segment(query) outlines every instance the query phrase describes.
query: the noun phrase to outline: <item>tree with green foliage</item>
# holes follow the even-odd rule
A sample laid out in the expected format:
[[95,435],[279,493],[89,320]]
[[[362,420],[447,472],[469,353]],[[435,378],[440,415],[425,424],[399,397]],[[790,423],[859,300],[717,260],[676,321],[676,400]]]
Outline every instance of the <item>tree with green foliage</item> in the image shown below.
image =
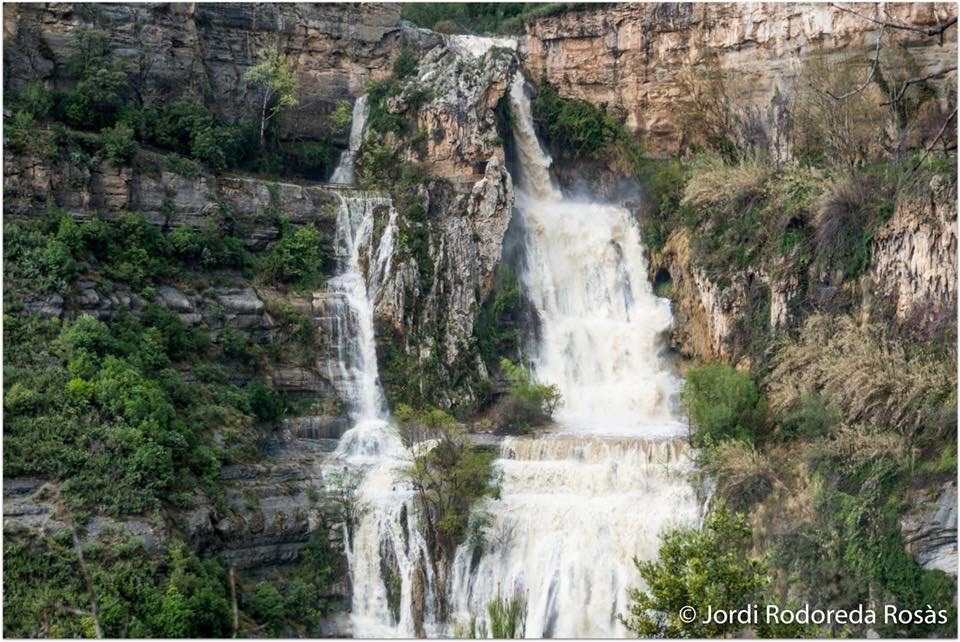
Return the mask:
[[295,72],[286,59],[284,52],[277,45],[270,45],[258,53],[259,62],[245,73],[245,80],[252,85],[261,87],[262,95],[260,114],[259,142],[262,148],[264,143],[265,133],[268,121],[276,117],[285,109],[298,105],[297,93],[299,89],[299,82]]
[[439,559],[451,555],[466,534],[471,510],[476,501],[495,493],[492,462],[495,454],[474,447],[464,431],[451,416],[439,409],[433,408],[418,411],[402,404],[396,410],[395,415],[403,441],[410,448],[411,462],[402,469],[402,477],[413,485],[428,540]]
[[[743,516],[729,512],[723,504],[719,504],[709,513],[702,530],[681,527],[662,534],[658,557],[651,561],[633,560],[647,589],[630,588],[628,613],[617,615],[622,623],[639,637],[702,638],[732,637],[742,632],[743,625],[736,622],[728,623],[705,622],[708,609],[719,610],[741,609],[755,604],[760,611],[771,601],[768,592],[771,579],[765,561],[750,559],[749,550],[752,534]],[[804,632],[802,627],[777,626],[773,628],[761,623],[755,631],[762,637],[794,637]],[[680,617],[683,607],[692,607],[697,615],[691,623]]]
[[273,244],[261,261],[261,270],[265,277],[280,283],[295,283],[303,288],[315,286],[319,282],[323,265],[326,258],[326,241],[314,225],[306,225],[293,229],[285,219],[281,223],[280,238]]
[[101,132],[101,137],[105,159],[115,166],[129,165],[138,149],[133,130],[125,124],[119,123],[112,127],[104,128]]
[[79,127],[90,128],[99,128],[113,123],[119,110],[128,97],[130,90],[129,78],[124,61],[114,58],[106,33],[98,29],[80,28],[71,32],[70,49],[67,61],[67,68],[76,80],[74,88],[66,97],[64,112],[68,120]]
[[251,599],[250,605],[251,611],[256,619],[263,624],[267,625],[268,632],[275,637],[280,633],[284,618],[284,601],[277,588],[267,582],[261,582],[256,585],[255,591]]
[[707,447],[729,438],[738,439],[751,443],[762,433],[766,423],[766,403],[753,380],[748,375],[721,363],[707,363],[687,370],[683,394],[684,403],[693,432],[691,441],[695,447]]
[[512,363],[509,359],[501,358],[499,368],[509,385],[506,395],[498,402],[496,410],[497,422],[501,431],[513,433],[526,433],[535,427],[548,423],[562,402],[562,396],[557,386],[553,384],[541,384],[535,382],[529,370],[523,366]]

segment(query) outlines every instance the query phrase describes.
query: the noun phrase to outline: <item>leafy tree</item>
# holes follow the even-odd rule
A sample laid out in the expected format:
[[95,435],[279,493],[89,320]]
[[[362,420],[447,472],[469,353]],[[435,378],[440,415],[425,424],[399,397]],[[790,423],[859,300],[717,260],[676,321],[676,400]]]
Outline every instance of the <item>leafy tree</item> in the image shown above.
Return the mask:
[[283,109],[297,105],[298,101],[296,96],[299,86],[297,77],[293,69],[287,62],[284,54],[279,47],[274,45],[261,50],[258,55],[259,61],[256,65],[247,71],[245,78],[247,82],[262,88],[263,94],[260,111],[260,117],[259,142],[263,145],[267,123],[281,113]]
[[251,602],[250,607],[254,616],[258,621],[267,625],[270,633],[275,636],[279,634],[283,623],[284,615],[284,602],[279,592],[272,584],[265,582],[259,582],[256,587]]
[[261,269],[265,276],[281,283],[296,283],[303,287],[311,287],[318,282],[326,255],[323,238],[318,230],[312,225],[306,225],[294,230],[284,221],[281,225],[281,235],[279,240],[274,243],[262,261]]
[[101,135],[105,157],[112,164],[118,166],[127,165],[133,158],[137,150],[137,144],[134,138],[134,132],[130,127],[122,123],[102,130]]
[[465,432],[450,415],[436,408],[417,411],[401,403],[395,413],[404,443],[411,447],[412,461],[401,473],[414,487],[428,538],[440,558],[451,554],[466,535],[471,508],[476,501],[494,493],[492,453],[479,450],[472,445]]
[[329,118],[331,133],[335,136],[339,137],[348,133],[351,127],[352,121],[352,107],[348,101],[338,101],[336,108],[331,113]]
[[522,366],[514,364],[506,358],[502,358],[499,364],[500,370],[509,382],[508,392],[504,399],[500,400],[497,407],[498,422],[503,430],[511,432],[526,433],[532,428],[549,422],[562,400],[561,394],[556,385],[535,383],[529,370]]
[[71,34],[70,51],[67,61],[67,67],[77,80],[74,90],[67,96],[64,108],[65,116],[75,125],[83,127],[101,127],[113,123],[119,110],[129,95],[129,78],[123,61],[114,58],[106,34],[100,30],[81,28]]
[[[717,610],[741,609],[755,603],[761,611],[768,601],[767,590],[771,580],[765,562],[751,559],[747,556],[752,534],[742,515],[730,513],[721,503],[709,515],[702,530],[683,528],[672,530],[663,535],[657,559],[652,561],[633,560],[646,585],[646,590],[630,589],[628,613],[617,616],[629,630],[641,637],[696,638],[730,637],[739,633],[743,625],[736,623],[719,624],[712,622],[704,623],[708,607]],[[794,631],[781,626],[772,631],[763,625],[756,630],[761,636],[794,637],[803,632],[798,626]],[[693,607],[697,615],[693,622],[686,622],[680,617],[683,607]]]
[[766,419],[766,404],[756,385],[748,375],[721,363],[710,363],[687,370],[683,398],[693,431],[692,442],[696,447],[704,447],[728,438],[740,439],[751,443],[764,427]]

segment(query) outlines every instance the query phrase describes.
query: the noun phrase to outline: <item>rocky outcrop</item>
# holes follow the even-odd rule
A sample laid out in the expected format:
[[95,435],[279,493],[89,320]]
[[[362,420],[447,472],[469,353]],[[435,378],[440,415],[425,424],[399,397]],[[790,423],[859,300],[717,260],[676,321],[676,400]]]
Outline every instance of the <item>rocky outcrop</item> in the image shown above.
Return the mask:
[[410,95],[420,95],[426,90],[431,98],[417,111],[417,127],[425,136],[425,151],[419,156],[429,174],[446,178],[469,189],[472,183],[483,177],[487,162],[492,158],[504,161],[503,145],[497,129],[495,108],[506,91],[508,82],[517,64],[509,40],[477,39],[464,36],[451,36],[443,45],[432,48],[419,62],[417,76],[400,95],[391,101],[390,110],[404,111]]
[[51,205],[65,210],[83,221],[97,214],[109,219],[126,212],[139,212],[150,223],[167,227],[187,226],[199,228],[215,220],[225,207],[246,228],[243,240],[249,250],[262,250],[278,236],[278,229],[271,211],[285,214],[292,224],[313,223],[332,236],[340,203],[332,188],[271,181],[246,177],[200,173],[195,177],[184,177],[167,168],[167,157],[143,150],[131,167],[116,167],[104,161],[94,161],[91,167],[78,168],[65,159],[50,160],[38,157],[4,154],[5,212],[7,216],[35,217],[44,215]]
[[887,301],[892,307],[895,318],[922,333],[932,331],[955,319],[957,300],[957,219],[956,186],[944,177],[937,174],[931,181],[928,189],[915,196],[903,198],[898,202],[892,219],[879,230],[874,239],[870,275],[874,292],[879,299]]
[[958,569],[957,536],[957,487],[955,482],[950,482],[939,489],[914,494],[913,501],[915,508],[903,516],[900,521],[901,529],[906,548],[924,569],[939,570],[956,578]]
[[201,97],[224,118],[233,121],[254,116],[259,93],[244,81],[244,72],[256,63],[258,50],[277,43],[294,65],[300,83],[299,106],[283,119],[284,136],[319,139],[325,136],[325,119],[316,116],[331,111],[338,101],[362,94],[367,81],[389,75],[391,62],[401,47],[400,6],[387,4],[174,3],[110,4],[37,3],[4,6],[4,88],[17,89],[30,80],[39,80],[52,89],[66,89],[71,81],[66,66],[72,33],[79,28],[96,27],[105,31],[117,55],[128,61],[137,96],[147,105],[163,104],[187,92]]
[[[825,3],[621,3],[595,8],[584,8],[530,21],[520,47],[530,77],[550,81],[564,97],[585,99],[596,105],[605,104],[611,113],[624,119],[629,128],[640,133],[649,152],[670,155],[676,152],[685,134],[678,126],[676,102],[685,95],[681,77],[683,68],[692,65],[702,73],[708,58],[715,57],[738,101],[757,107],[771,129],[776,130],[784,124],[777,111],[777,96],[790,93],[801,67],[800,56],[813,51],[823,52],[831,62],[870,52],[875,45],[880,26],[860,16]],[[957,54],[957,28],[947,29],[942,45],[936,37],[903,36],[901,42],[915,62],[919,76],[952,66]],[[892,19],[925,28],[956,16],[956,7],[948,3],[913,4],[893,3],[882,5]],[[849,8],[872,17],[880,10],[876,4],[856,3]],[[772,142],[778,131],[770,131]]]

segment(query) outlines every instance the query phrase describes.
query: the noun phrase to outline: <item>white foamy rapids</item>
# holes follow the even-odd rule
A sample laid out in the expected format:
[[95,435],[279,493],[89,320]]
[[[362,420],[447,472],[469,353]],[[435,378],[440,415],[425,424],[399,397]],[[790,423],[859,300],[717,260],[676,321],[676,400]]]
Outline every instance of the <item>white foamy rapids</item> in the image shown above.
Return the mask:
[[509,95],[514,124],[513,130],[518,158],[518,171],[520,175],[517,183],[521,188],[518,198],[539,199],[557,201],[561,200],[561,193],[552,183],[549,173],[551,159],[541,147],[536,135],[529,98],[526,93],[526,84],[522,74],[516,73],[512,79]]
[[638,225],[624,207],[564,199],[549,176],[550,161],[537,141],[522,78],[518,73],[511,87],[511,103],[515,116],[515,135],[521,178],[517,206],[522,216],[525,238],[524,286],[540,317],[542,335],[532,362],[536,379],[559,386],[564,402],[556,418],[572,431],[652,436],[682,433],[683,425],[673,416],[672,405],[681,383],[660,356],[664,336],[672,321],[668,300],[656,297],[647,278],[647,266]]
[[380,288],[390,275],[397,224],[397,213],[389,198],[375,193],[357,192],[340,195],[341,205],[338,215],[335,243],[340,272],[327,283],[332,292],[328,305],[332,306],[333,330],[338,357],[331,376],[343,398],[349,402],[348,410],[355,424],[340,440],[338,454],[348,458],[373,459],[396,448],[397,438],[387,421],[388,413],[379,380],[374,329],[374,307]]
[[487,531],[484,552],[476,561],[467,546],[457,550],[451,578],[451,601],[454,622],[467,622],[472,615],[489,626],[486,606],[499,595],[522,594],[527,599],[526,637],[621,637],[628,634],[615,617],[627,609],[627,590],[642,583],[631,559],[654,559],[659,545],[659,535],[665,528],[695,525],[699,510],[696,494],[687,480],[692,466],[685,442],[677,439],[660,440],[622,439],[566,436],[510,440],[503,444],[498,465],[503,474],[501,498],[485,506],[494,519]]
[[[352,593],[351,621],[353,637],[360,638],[417,637],[417,624],[414,613],[422,613],[424,620],[420,624],[428,635],[437,636],[433,573],[427,545],[415,515],[409,508],[412,504],[412,491],[398,482],[397,466],[409,463],[398,453],[397,457],[384,459],[368,472],[361,490],[361,497],[365,510],[354,534],[354,540],[347,553],[351,573]],[[420,601],[420,608],[414,608],[414,600]]]
[[517,46],[517,39],[508,37],[486,37],[470,35],[449,35],[445,36],[446,42],[449,47],[469,54],[474,57],[481,57],[494,47],[504,48],[512,50],[516,50]]
[[354,171],[355,159],[363,142],[366,129],[366,124],[369,112],[367,94],[359,96],[353,106],[348,150],[342,151],[338,164],[329,180],[330,183],[349,185],[354,184]]

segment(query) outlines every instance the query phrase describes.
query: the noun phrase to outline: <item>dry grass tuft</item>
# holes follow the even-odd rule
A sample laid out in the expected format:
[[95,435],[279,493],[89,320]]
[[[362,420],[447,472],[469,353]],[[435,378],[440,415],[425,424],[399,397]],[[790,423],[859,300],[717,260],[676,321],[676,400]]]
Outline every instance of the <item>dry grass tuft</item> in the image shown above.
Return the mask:
[[709,157],[700,160],[696,163],[684,190],[682,204],[703,207],[725,206],[729,209],[735,209],[745,202],[762,194],[771,171],[757,160],[744,161],[736,165],[726,165],[718,158]]
[[704,470],[717,481],[716,493],[734,510],[741,511],[749,509],[752,505],[765,499],[777,484],[777,480],[770,462],[766,456],[751,445],[739,440],[726,440],[711,449],[708,457],[704,462]]
[[[861,329],[847,316],[832,317],[817,315],[808,319],[797,342],[783,347],[779,352],[769,379],[768,396],[771,409],[781,414],[799,406],[803,394],[819,392],[840,412],[842,427],[856,430],[857,435],[874,436],[890,431],[909,441],[927,426],[944,433],[949,427],[938,418],[956,407],[956,371],[950,359],[921,354],[908,355],[902,343],[890,340],[880,328],[871,326]],[[859,443],[853,436],[848,436],[853,446]],[[884,447],[895,448],[892,441]]]

